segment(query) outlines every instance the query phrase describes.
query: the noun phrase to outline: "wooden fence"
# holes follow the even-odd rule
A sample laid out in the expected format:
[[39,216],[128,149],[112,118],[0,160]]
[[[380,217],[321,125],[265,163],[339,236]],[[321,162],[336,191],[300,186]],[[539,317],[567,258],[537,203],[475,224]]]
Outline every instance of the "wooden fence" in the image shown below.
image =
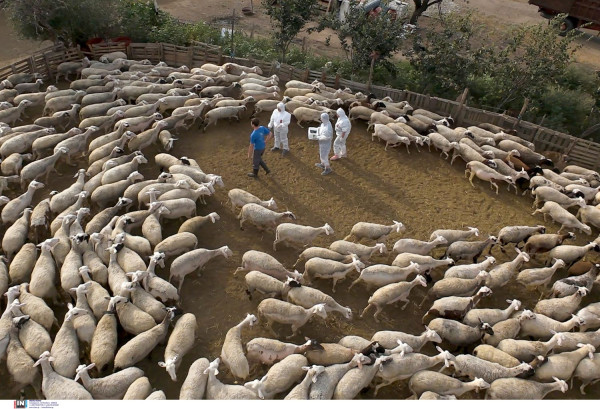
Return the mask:
[[[514,117],[467,106],[459,102],[420,94],[410,91],[378,86],[372,86],[370,91],[380,98],[388,96],[396,101],[407,100],[411,106],[426,109],[441,115],[452,115],[456,120],[457,124],[464,127],[486,123],[490,123],[506,129],[516,129],[518,136],[534,143],[538,152],[554,151],[568,154],[572,163],[594,169],[600,170],[600,144],[555,131],[526,121],[519,121]],[[89,55],[95,59],[104,53],[123,50],[131,59],[141,60],[147,59],[154,63],[161,61],[176,67],[183,65],[190,67],[198,67],[205,63],[221,65],[227,62],[232,62],[248,66],[259,66],[265,75],[277,75],[283,83],[293,79],[307,81],[319,80],[331,87],[348,87],[355,91],[367,92],[367,85],[327,74],[326,72],[300,69],[289,65],[244,58],[233,58],[222,54],[222,49],[217,46],[197,42],[188,47],[162,43],[113,43],[92,45]],[[12,74],[24,72],[38,72],[45,78],[53,79],[56,73],[56,66],[61,62],[79,60],[84,54],[78,49],[69,49],[59,46],[55,46],[39,51],[28,58],[16,62],[8,66],[0,68],[0,81]]]

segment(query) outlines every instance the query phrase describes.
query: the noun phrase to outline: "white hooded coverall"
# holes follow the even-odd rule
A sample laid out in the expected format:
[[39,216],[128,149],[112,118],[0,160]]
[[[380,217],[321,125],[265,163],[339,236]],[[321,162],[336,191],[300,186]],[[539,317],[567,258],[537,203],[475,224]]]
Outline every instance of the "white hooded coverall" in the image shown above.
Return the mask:
[[289,150],[288,139],[288,127],[290,123],[291,119],[291,114],[285,110],[285,105],[281,102],[277,104],[277,108],[273,112],[271,116],[268,128],[273,129],[274,139],[274,148],[281,148],[285,150]]
[[322,113],[320,118],[322,123],[319,128],[318,134],[320,161],[326,168],[330,167],[329,159],[329,155],[331,148],[331,143],[333,135],[333,129],[329,117],[328,113]]
[[333,147],[334,149],[334,154],[338,157],[345,157],[347,152],[346,147],[346,142],[349,134],[351,130],[351,124],[346,114],[342,108],[338,108],[337,111],[338,119],[335,125],[336,137]]

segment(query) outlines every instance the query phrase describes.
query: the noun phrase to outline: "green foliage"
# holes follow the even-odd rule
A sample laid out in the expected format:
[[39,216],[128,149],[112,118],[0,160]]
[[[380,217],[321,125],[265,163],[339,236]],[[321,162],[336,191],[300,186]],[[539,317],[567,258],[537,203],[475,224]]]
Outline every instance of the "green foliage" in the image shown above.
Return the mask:
[[532,108],[530,113],[535,119],[539,119],[545,115],[544,126],[560,131],[579,135],[584,129],[586,122],[586,118],[595,104],[595,100],[591,95],[582,93],[580,91],[567,89],[555,86],[549,88],[540,97]]
[[561,17],[552,20],[547,24],[525,25],[514,27],[507,35],[506,46],[496,51],[490,60],[488,70],[493,78],[497,94],[504,96],[497,104],[498,109],[519,104],[520,99],[526,97],[533,100],[540,99],[548,87],[556,83],[565,72],[574,54],[580,47],[574,46],[573,40],[580,35],[573,30],[563,37],[559,37]]
[[470,13],[465,15],[453,14],[440,21],[440,26],[437,30],[419,31],[413,38],[414,44],[409,59],[412,66],[419,74],[417,83],[419,91],[435,95],[457,95],[472,82],[472,74],[481,72],[491,54],[491,50],[485,46],[477,47],[474,42],[483,32],[481,25],[476,25]]
[[371,63],[377,63],[393,73],[394,67],[390,60],[396,52],[400,50],[406,35],[406,31],[401,21],[396,20],[391,14],[383,13],[375,15],[365,13],[363,6],[356,3],[351,3],[344,22],[338,20],[336,14],[323,18],[315,30],[320,31],[328,27],[336,31],[342,47],[352,65],[352,71],[355,75],[371,65]]
[[92,37],[103,37],[109,34],[115,25],[116,15],[114,6],[115,0],[5,0],[3,6],[9,13],[11,20],[16,27],[18,32],[26,38],[39,39],[49,39],[53,41],[63,41],[69,44],[81,43]]
[[270,18],[273,29],[273,38],[275,47],[280,51],[281,61],[285,62],[286,54],[292,41],[302,30],[315,14],[317,10],[317,5],[316,0],[279,0],[275,2],[271,0],[263,0],[262,3],[266,13]]

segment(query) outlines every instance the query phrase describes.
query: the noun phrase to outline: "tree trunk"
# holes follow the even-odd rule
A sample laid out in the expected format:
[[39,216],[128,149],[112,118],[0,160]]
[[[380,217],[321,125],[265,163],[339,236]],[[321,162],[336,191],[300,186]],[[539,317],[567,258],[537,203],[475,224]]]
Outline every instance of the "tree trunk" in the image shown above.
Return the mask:
[[426,0],[413,0],[415,5],[415,9],[408,23],[415,25],[419,17],[430,7],[434,5],[442,2],[444,0],[432,0],[434,1]]
[[367,88],[369,92],[371,91],[372,81],[374,71],[374,67],[376,58],[376,55],[373,55],[371,59],[371,62],[370,67],[368,80],[367,84]]

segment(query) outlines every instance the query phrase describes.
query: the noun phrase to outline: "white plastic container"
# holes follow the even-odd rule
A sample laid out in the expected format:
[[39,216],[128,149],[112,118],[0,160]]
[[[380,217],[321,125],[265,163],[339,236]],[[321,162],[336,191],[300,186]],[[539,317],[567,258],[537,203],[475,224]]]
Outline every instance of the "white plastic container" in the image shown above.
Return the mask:
[[309,127],[308,130],[308,139],[311,140],[317,140],[319,135],[319,128],[317,127]]

